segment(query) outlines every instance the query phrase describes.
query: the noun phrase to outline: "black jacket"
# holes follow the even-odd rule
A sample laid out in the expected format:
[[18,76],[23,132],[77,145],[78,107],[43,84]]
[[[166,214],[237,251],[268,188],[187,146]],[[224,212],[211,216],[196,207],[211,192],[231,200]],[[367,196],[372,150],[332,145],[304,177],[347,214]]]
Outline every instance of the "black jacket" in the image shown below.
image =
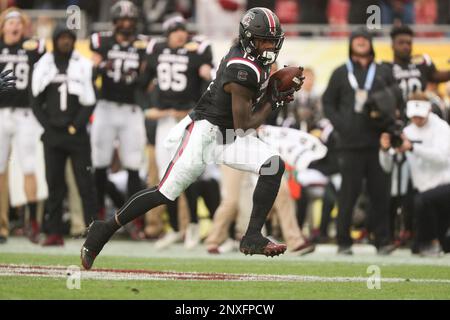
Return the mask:
[[[346,65],[345,64],[335,69],[331,77],[327,88],[322,98],[324,112],[326,117],[329,118],[339,136],[338,149],[347,149],[378,148],[381,130],[375,126],[369,117],[369,112],[367,104],[363,113],[357,113],[354,111],[355,93],[348,80],[348,73]],[[391,70],[382,65],[377,64],[374,82],[369,93],[369,101],[371,94],[392,86],[397,87],[396,81],[393,77]],[[364,82],[369,68],[363,68],[358,64],[354,62],[354,73],[360,88],[363,88]]]

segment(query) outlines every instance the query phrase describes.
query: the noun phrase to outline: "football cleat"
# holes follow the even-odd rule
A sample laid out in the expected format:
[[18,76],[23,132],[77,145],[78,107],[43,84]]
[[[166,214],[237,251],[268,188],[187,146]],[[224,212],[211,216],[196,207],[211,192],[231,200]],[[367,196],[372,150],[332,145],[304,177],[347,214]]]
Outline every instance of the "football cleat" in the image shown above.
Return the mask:
[[246,255],[260,254],[269,257],[277,256],[284,253],[288,247],[284,244],[279,244],[275,243],[264,237],[252,239],[244,236],[240,244],[240,251]]
[[80,256],[83,267],[87,270],[91,269],[95,259],[101,251],[103,247],[112,235],[108,229],[105,222],[96,220],[92,222],[89,226],[86,231],[87,236],[85,241],[81,249],[81,256]]

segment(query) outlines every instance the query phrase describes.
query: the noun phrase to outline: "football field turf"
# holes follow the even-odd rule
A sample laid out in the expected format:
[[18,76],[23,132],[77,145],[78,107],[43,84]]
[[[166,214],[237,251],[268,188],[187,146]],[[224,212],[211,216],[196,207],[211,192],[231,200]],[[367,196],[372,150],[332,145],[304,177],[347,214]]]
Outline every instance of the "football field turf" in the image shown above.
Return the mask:
[[[450,254],[440,258],[423,258],[412,256],[408,250],[398,250],[392,256],[384,257],[377,256],[373,247],[366,245],[356,245],[354,257],[342,257],[336,255],[334,246],[326,245],[319,246],[315,253],[302,257],[286,254],[279,257],[245,256],[237,252],[213,256],[208,254],[203,246],[188,252],[180,244],[162,251],[155,250],[152,243],[115,240],[109,243],[95,263],[93,271],[78,271],[79,261],[79,250],[83,240],[67,240],[64,248],[43,248],[32,244],[22,238],[13,238],[0,247],[0,299],[201,299],[400,299],[450,299]],[[373,269],[379,272],[381,281],[377,282]]]

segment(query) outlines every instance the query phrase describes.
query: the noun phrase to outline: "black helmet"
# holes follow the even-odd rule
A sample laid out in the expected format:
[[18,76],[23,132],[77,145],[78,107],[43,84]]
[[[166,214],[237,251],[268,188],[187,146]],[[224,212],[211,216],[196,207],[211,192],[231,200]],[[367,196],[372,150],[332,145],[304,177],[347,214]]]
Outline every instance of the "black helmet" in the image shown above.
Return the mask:
[[[242,47],[248,54],[253,56],[264,64],[270,64],[274,63],[282,46],[284,39],[284,33],[282,30],[278,17],[269,9],[261,7],[256,7],[247,11],[240,22],[239,35],[239,41]],[[260,54],[255,46],[254,39],[259,39],[272,40],[276,41],[276,45],[274,51],[265,51]]]
[[138,19],[139,14],[136,6],[133,2],[125,0],[121,0],[114,4],[111,8],[111,16],[114,23],[117,19],[124,18]]

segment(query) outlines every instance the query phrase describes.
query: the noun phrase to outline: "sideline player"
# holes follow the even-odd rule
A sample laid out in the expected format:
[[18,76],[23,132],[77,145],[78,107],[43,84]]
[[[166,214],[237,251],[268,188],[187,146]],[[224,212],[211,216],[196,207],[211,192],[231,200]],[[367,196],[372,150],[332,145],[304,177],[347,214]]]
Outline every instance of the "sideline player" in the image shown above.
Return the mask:
[[121,162],[128,172],[128,182],[127,189],[130,196],[141,189],[141,181],[139,175],[139,170],[142,164],[145,145],[145,131],[143,111],[137,103],[135,93],[137,87],[138,75],[145,56],[145,50],[148,44],[147,37],[137,34],[136,28],[138,16],[138,8],[130,1],[119,1],[111,9],[111,13],[115,31],[94,33],[91,37],[91,48],[93,52],[93,60],[102,81],[99,100],[95,109],[91,135],[92,157],[94,167],[100,218],[104,216],[105,187],[107,183],[107,169],[111,164],[116,140],[119,140],[119,153]]
[[39,137],[42,130],[31,109],[31,104],[29,94],[29,89],[33,66],[45,52],[45,40],[30,39],[26,37],[26,31],[29,25],[29,18],[20,10],[14,7],[6,10],[0,15],[0,73],[11,69],[17,78],[15,89],[3,92],[0,97],[0,193],[2,193],[1,186],[5,186],[5,175],[11,144],[15,141],[13,146],[17,152],[21,168],[24,174],[24,187],[30,218],[30,223],[27,231],[30,241],[38,243],[39,227],[36,217],[37,199],[37,191],[36,168]]
[[426,54],[416,55],[412,55],[413,40],[414,34],[411,28],[407,26],[399,26],[393,28],[390,34],[392,41],[392,47],[394,55],[394,59],[393,63],[389,63],[385,62],[385,64],[392,68],[394,77],[396,79],[403,94],[404,101],[408,100],[409,95],[417,91],[425,91],[428,82],[434,82],[436,83],[448,81],[450,80],[450,70],[443,71],[437,70],[430,57]]
[[217,73],[217,77],[210,85],[191,114],[180,122],[171,134],[181,127],[185,129],[177,151],[159,185],[139,192],[131,197],[115,216],[107,221],[94,221],[87,231],[87,238],[81,249],[81,261],[84,268],[90,269],[96,257],[116,230],[152,208],[176,199],[204,170],[207,163],[223,163],[234,168],[259,174],[258,180],[253,196],[253,207],[248,228],[240,244],[240,251],[246,254],[262,254],[268,256],[280,255],[286,251],[286,245],[274,243],[261,234],[261,230],[277,195],[284,169],[284,163],[278,154],[247,130],[258,128],[273,110],[292,100],[294,91],[300,89],[302,82],[288,91],[280,92],[277,85],[272,86],[270,91],[266,90],[270,71],[270,65],[275,62],[284,40],[284,35],[277,16],[267,8],[253,8],[246,12],[240,23],[239,40],[222,60]]

